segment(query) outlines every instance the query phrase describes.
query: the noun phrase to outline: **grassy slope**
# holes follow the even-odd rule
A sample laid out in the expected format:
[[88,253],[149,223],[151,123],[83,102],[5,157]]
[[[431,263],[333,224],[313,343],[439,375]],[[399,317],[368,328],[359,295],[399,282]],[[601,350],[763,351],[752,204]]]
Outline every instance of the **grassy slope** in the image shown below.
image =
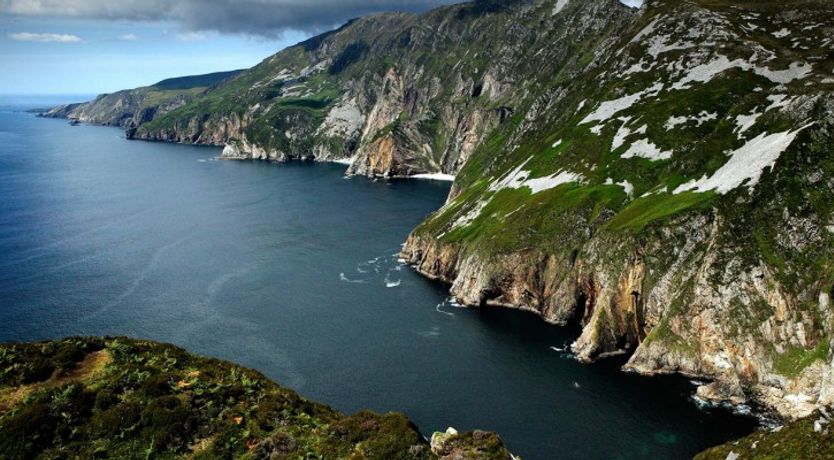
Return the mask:
[[[797,218],[808,219],[820,228],[834,216],[831,186],[818,181],[833,175],[830,136],[812,129],[802,133],[770,172],[766,170],[754,192],[743,186],[724,196],[712,192],[671,194],[678,185],[713,173],[727,161],[726,153],[744,144],[735,132],[735,117],[768,106],[767,94],[830,95],[834,85],[822,79],[834,68],[832,52],[817,46],[825,37],[824,27],[801,32],[809,37],[807,49],[790,46],[771,35],[785,25],[744,19],[749,12],[758,12],[761,18],[784,9],[784,3],[770,0],[755,2],[704,0],[695,3],[723,13],[739,24],[754,22],[760,28],[746,36],[776,51],[767,66],[780,70],[797,61],[813,62],[817,77],[780,85],[747,71],[733,69],[683,91],[664,91],[621,112],[605,124],[599,134],[589,131],[593,124],[579,124],[601,101],[612,100],[644,89],[659,81],[671,84],[661,64],[657,70],[620,77],[612,68],[596,68],[569,82],[553,82],[568,95],[546,115],[522,132],[520,116],[493,134],[463,168],[455,185],[461,195],[417,228],[417,234],[428,234],[483,255],[533,250],[559,254],[580,249],[589,235],[610,234],[615,238],[635,236],[643,243],[659,236],[669,224],[676,225],[680,217],[701,214],[720,217],[723,228],[718,245],[726,248],[727,261],[738,257],[744,264],[739,270],[764,262],[772,268],[781,284],[805,299],[800,308],[822,325],[814,291],[834,284],[834,270],[830,261],[834,253],[832,238],[823,234],[821,244],[801,248],[791,245],[780,231],[791,226]],[[492,191],[487,186],[522,164],[532,177],[542,177],[563,169],[582,174],[584,182],[568,184],[534,195],[527,189]],[[630,142],[614,150],[611,142],[622,123],[615,118],[632,116],[631,132],[645,124],[646,136],[631,136],[631,140],[647,137],[661,149],[675,151],[671,159],[658,161],[620,157]],[[786,131],[808,123],[774,109],[761,117],[745,135],[748,140],[762,133]],[[813,349],[790,351],[774,358],[781,363],[776,370],[792,376],[822,354]],[[830,4],[809,0],[795,7],[803,13],[803,23],[834,25]],[[658,16],[689,8],[678,2],[656,1],[632,31],[636,33]],[[663,126],[672,116],[696,115],[704,111],[717,114],[715,119],[701,124],[688,123],[671,131]],[[738,312],[739,331],[756,334],[758,324],[746,317],[769,314],[771,307],[763,305],[764,312]],[[749,57],[749,48],[733,43],[722,47],[721,53],[732,59]],[[452,227],[456,219],[487,203],[470,225]],[[624,37],[622,55],[645,56],[644,50]],[[632,183],[634,198],[626,197],[622,187],[604,184],[608,181]],[[659,270],[675,258],[673,254],[654,253]],[[811,111],[812,119],[826,119],[826,109],[819,103]],[[685,51],[670,51],[661,56],[669,61],[684,55]],[[791,38],[801,33],[797,25]],[[820,336],[810,342],[824,342]],[[819,14],[804,14],[815,9]]]
[[[0,345],[0,457],[9,459],[110,457],[115,458],[349,458],[376,459],[435,458],[422,436],[406,417],[396,412],[382,415],[365,411],[347,417],[324,405],[309,401],[265,378],[261,373],[218,360],[192,355],[174,346],[124,338],[72,338],[53,342]],[[476,442],[470,432],[453,440],[459,453],[486,459],[508,459],[508,454],[495,434],[481,434]]]
[[763,429],[744,438],[709,449],[697,455],[694,460],[724,460],[728,459],[751,460],[772,460],[803,459],[826,460],[834,459],[834,429],[830,428],[830,423],[821,426],[820,432],[815,432],[814,422],[818,420],[826,420],[816,413],[808,417],[790,423],[775,431]]

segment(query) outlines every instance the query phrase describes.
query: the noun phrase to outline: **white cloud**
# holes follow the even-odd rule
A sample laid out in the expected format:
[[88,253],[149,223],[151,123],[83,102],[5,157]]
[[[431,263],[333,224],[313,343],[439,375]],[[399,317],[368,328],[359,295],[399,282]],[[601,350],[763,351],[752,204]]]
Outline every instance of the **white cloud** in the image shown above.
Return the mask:
[[160,21],[177,23],[183,31],[211,31],[275,37],[288,30],[315,32],[327,30],[352,18],[385,11],[422,11],[442,5],[458,2],[462,0],[176,0],[0,0],[0,14],[31,16],[66,17],[112,20],[145,21]]
[[120,35],[117,40],[126,41],[134,41],[138,40],[138,36],[132,33],[128,33],[126,34]]
[[17,41],[40,42],[56,42],[69,43],[82,42],[81,38],[75,35],[67,34],[45,33],[40,33],[21,32],[17,33],[12,33],[8,34],[8,38]]
[[177,34],[177,38],[181,41],[191,42],[203,40],[207,37],[203,34],[198,32],[184,32]]

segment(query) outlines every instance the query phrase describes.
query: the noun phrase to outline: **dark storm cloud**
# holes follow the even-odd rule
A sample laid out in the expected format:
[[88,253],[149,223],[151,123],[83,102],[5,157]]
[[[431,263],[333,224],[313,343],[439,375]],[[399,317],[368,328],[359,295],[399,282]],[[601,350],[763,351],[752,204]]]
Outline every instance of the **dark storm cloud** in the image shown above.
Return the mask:
[[16,15],[68,17],[114,20],[151,21],[172,21],[191,31],[217,31],[223,33],[238,33],[255,35],[274,36],[288,29],[316,32],[333,27],[355,17],[382,11],[424,11],[443,4],[457,3],[461,0],[120,0],[0,0],[0,13]]

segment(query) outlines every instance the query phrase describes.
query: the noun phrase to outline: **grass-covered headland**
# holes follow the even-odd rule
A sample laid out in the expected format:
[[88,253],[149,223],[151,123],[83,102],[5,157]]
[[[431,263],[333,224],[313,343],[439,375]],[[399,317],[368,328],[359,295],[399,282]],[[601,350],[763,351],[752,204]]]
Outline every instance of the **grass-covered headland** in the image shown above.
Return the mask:
[[19,344],[0,344],[0,459],[65,459],[86,458],[167,459],[171,458],[320,459],[421,459],[450,458],[507,459],[511,457],[496,434],[478,431],[457,435],[431,446],[404,415],[397,413],[380,414],[364,411],[347,416],[321,404],[310,401],[271,381],[258,372],[220,360],[197,356],[171,345],[120,337],[116,338],[69,338],[64,340]]

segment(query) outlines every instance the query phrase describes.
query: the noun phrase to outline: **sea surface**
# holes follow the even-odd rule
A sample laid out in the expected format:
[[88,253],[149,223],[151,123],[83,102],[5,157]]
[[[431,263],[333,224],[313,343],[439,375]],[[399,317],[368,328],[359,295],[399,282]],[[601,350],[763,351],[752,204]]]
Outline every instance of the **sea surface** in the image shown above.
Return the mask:
[[343,177],[345,165],[215,161],[220,149],[125,140],[119,128],[71,126],[64,120],[41,119],[20,109],[52,102],[15,100],[0,107],[0,341],[47,339],[83,334],[132,336],[174,343],[197,353],[228,359],[257,369],[283,385],[347,413],[365,409],[406,412],[427,435],[452,425],[461,431],[476,428],[498,431],[511,450],[527,459],[642,459],[686,458],[704,448],[752,432],[757,422],[721,408],[701,409],[692,400],[693,384],[677,377],[648,378],[621,372],[622,357],[581,365],[565,350],[579,331],[548,325],[528,313],[499,309],[464,310],[449,302],[447,286],[425,279],[397,260],[397,252],[411,229],[445,201],[449,183],[416,180],[382,181]]

